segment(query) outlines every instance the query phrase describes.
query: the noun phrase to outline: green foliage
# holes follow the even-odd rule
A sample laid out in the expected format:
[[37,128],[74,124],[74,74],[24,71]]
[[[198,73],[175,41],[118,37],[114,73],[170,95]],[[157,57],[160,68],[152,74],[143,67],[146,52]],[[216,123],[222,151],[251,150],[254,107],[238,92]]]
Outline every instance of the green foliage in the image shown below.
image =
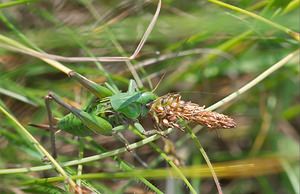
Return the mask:
[[[217,0],[203,1],[184,1],[173,0],[163,1],[163,7],[153,30],[136,59],[124,62],[60,62],[66,67],[89,78],[91,93],[80,85],[78,77],[68,77],[65,73],[54,68],[36,56],[30,56],[12,49],[15,45],[4,38],[13,40],[35,50],[62,56],[83,57],[130,56],[135,49],[156,8],[156,1],[68,1],[64,4],[59,4],[55,1],[42,1],[16,0],[0,4],[1,13],[0,18],[0,105],[14,115],[46,150],[50,150],[49,131],[26,126],[30,123],[48,124],[43,97],[51,90],[63,98],[63,101],[75,107],[87,107],[73,111],[80,119],[64,109],[53,104],[53,113],[59,128],[64,129],[56,133],[58,152],[57,163],[63,167],[66,163],[71,170],[67,173],[81,178],[82,184],[104,193],[130,193],[149,190],[158,193],[172,192],[173,187],[180,193],[194,191],[202,193],[216,193],[216,189],[212,181],[211,173],[206,167],[197,165],[205,163],[198,150],[207,154],[219,178],[224,193],[299,193],[299,123],[300,113],[299,96],[299,56],[291,60],[246,91],[227,103],[222,104],[219,110],[233,117],[237,123],[237,129],[219,130],[212,133],[197,126],[190,126],[195,134],[192,141],[187,133],[175,130],[166,138],[173,142],[173,148],[160,137],[143,140],[138,135],[133,125],[123,134],[135,152],[149,165],[146,170],[126,149],[123,143],[110,136],[116,120],[104,118],[103,114],[109,104],[116,111],[134,120],[144,117],[137,125],[139,131],[153,129],[153,121],[147,118],[147,109],[144,105],[161,95],[171,92],[180,92],[185,100],[208,106],[239,89],[300,47],[296,32],[300,32],[299,19],[299,0],[283,1],[278,0],[266,1],[243,0],[237,1],[223,1],[237,7],[219,4]],[[35,144],[28,143],[26,136],[16,133],[17,126],[1,113],[0,118],[0,193],[12,193],[24,191],[26,193],[65,193],[69,187],[35,148]],[[129,80],[138,76],[143,82],[143,87],[136,89]],[[34,184],[34,180],[43,182],[45,177],[57,182],[44,184]],[[155,92],[149,92],[159,81],[162,74],[165,74]],[[187,166],[188,170],[176,168],[180,162]],[[178,180],[167,179],[171,172]],[[192,183],[188,190],[181,182]],[[104,101],[93,101],[94,94]],[[82,144],[73,135],[81,136]],[[33,181],[31,184],[23,185],[24,181]],[[120,125],[127,128],[128,121]],[[218,167],[217,162],[225,162]],[[240,167],[236,172],[233,166]],[[78,150],[82,150],[82,155],[78,154]],[[109,87],[102,83],[109,82]],[[196,136],[201,144],[196,143]],[[37,167],[30,170],[26,167]],[[111,104],[106,101],[108,96]],[[170,168],[164,166],[172,164]]]

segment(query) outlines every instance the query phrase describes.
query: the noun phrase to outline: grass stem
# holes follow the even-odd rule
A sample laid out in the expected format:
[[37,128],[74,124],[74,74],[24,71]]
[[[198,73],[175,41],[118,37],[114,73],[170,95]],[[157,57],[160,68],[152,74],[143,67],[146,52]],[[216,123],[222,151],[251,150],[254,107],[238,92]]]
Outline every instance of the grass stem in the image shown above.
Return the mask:
[[7,118],[13,122],[17,127],[19,134],[25,138],[29,142],[39,151],[42,156],[46,156],[51,162],[56,169],[64,178],[69,184],[72,188],[74,191],[76,187],[76,186],[75,182],[70,178],[64,170],[58,163],[36,139],[19,123],[15,118],[0,105],[0,110],[3,114],[7,116]]
[[[76,165],[83,164],[95,161],[109,157],[121,154],[122,153],[127,152],[127,148],[123,147],[115,150],[110,151],[100,154],[82,158],[83,159],[72,160],[61,164],[62,167],[68,166],[72,166]],[[40,166],[25,168],[20,168],[4,169],[0,169],[0,175],[3,174],[10,174],[34,172],[48,170],[53,168],[53,166],[49,165],[42,165],[44,166]],[[135,149],[137,148],[145,145],[162,137],[159,135],[153,135],[149,137],[138,142],[128,145],[128,149]],[[167,129],[164,134],[168,134],[172,132],[172,129]]]
[[254,79],[239,89],[235,92],[231,94],[214,104],[207,108],[206,110],[210,110],[210,111],[214,110],[218,108],[224,104],[229,102],[236,98],[250,89],[266,78],[271,74],[283,66],[298,55],[300,54],[299,52],[300,50],[297,50],[289,54],[285,57],[276,63],[259,75]]

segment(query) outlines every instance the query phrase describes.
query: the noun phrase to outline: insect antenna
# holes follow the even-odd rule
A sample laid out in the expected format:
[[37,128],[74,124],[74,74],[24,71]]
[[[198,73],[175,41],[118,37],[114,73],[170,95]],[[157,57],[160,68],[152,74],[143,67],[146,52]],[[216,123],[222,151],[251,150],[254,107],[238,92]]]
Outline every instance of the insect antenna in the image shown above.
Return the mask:
[[219,140],[223,140],[223,136],[220,130],[221,129],[216,128],[218,129],[214,129],[212,130],[216,135]]
[[166,74],[167,73],[163,73],[160,79],[153,90],[150,92],[153,92],[154,94],[155,91],[161,83],[164,78]]

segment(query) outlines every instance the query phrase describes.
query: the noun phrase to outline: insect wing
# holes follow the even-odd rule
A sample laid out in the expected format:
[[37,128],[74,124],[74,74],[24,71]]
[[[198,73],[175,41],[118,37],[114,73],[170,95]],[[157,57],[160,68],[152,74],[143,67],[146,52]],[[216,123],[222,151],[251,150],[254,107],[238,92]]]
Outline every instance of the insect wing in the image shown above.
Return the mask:
[[110,97],[110,101],[113,109],[117,111],[119,111],[123,109],[133,103],[140,97],[141,93],[139,92],[134,92],[130,93],[126,92],[128,93],[122,93],[116,94]]
[[81,120],[84,125],[93,131],[98,134],[107,135],[111,135],[112,130],[112,126],[108,121],[103,118],[97,116],[97,115],[86,113],[88,112],[80,111],[78,115],[79,119]]
[[119,110],[119,112],[123,113],[126,117],[131,119],[135,119],[139,117],[141,113],[141,106],[137,103],[132,103],[130,104],[124,108]]

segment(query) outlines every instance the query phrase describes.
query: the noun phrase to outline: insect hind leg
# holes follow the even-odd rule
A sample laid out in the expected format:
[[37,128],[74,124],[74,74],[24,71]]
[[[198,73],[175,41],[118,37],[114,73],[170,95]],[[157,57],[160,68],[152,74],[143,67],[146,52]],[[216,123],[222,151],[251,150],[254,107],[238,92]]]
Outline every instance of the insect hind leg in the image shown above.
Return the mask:
[[57,157],[56,144],[55,134],[56,130],[54,126],[53,118],[51,109],[50,104],[51,100],[52,102],[52,97],[49,95],[48,95],[44,97],[45,101],[46,109],[48,117],[49,128],[50,134],[50,138],[52,153],[53,158],[55,158]]
[[70,111],[76,116],[78,117],[79,114],[77,110],[73,107],[66,103],[56,95],[52,92],[49,92],[47,96],[43,97],[45,98],[45,102],[48,118],[50,134],[51,147],[52,151],[52,155],[55,159],[57,157],[57,153],[55,143],[56,145],[55,135],[56,129],[54,125],[52,113],[50,103],[51,101],[55,101],[58,104]]

